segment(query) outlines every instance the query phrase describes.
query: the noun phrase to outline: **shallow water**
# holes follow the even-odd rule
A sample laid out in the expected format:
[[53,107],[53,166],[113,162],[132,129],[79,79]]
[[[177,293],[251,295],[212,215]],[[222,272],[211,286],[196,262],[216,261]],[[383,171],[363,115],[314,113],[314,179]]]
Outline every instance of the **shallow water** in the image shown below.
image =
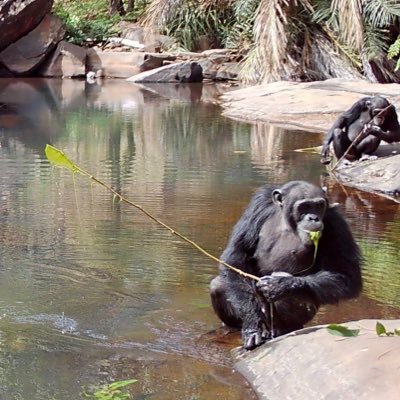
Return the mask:
[[345,187],[323,177],[318,155],[293,150],[320,145],[322,135],[284,130],[270,126],[241,123],[222,117],[217,106],[200,102],[200,98],[214,96],[213,88],[169,85],[155,88],[163,94],[141,89],[125,81],[109,81],[101,86],[66,80],[0,80],[0,377],[1,399],[78,399],[83,391],[110,381],[133,378],[139,381],[130,387],[133,399],[252,399],[252,393],[233,370],[229,350],[240,343],[237,334],[219,338],[213,331],[220,325],[209,304],[208,284],[217,271],[215,263],[128,205],[115,201],[110,193],[87,179],[50,166],[44,156],[44,145],[49,143],[64,151],[73,161],[217,256],[222,252],[231,229],[256,188],[266,182],[281,183],[295,178],[328,185],[331,199],[340,203],[365,256],[363,296],[357,300],[322,309],[313,323],[336,322],[365,318],[399,318],[400,297],[399,246],[399,204]]

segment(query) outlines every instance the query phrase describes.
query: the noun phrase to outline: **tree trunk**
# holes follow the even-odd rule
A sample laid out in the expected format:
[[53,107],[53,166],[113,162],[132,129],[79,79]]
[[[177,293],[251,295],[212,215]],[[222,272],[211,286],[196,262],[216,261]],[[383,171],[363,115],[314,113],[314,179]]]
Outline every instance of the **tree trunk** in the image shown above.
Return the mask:
[[124,15],[125,13],[125,11],[123,5],[123,1],[121,0],[110,0],[109,3],[109,11],[111,14],[115,14]]
[[126,10],[128,13],[134,10],[135,0],[128,0],[127,4],[127,8]]

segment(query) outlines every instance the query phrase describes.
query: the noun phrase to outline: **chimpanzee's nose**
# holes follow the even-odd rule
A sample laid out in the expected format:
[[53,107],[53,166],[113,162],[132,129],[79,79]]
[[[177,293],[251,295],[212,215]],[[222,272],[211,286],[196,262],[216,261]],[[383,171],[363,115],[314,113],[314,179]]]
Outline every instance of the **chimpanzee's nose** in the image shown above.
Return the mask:
[[319,222],[317,221],[319,221],[319,217],[317,215],[313,214],[307,214],[307,221]]

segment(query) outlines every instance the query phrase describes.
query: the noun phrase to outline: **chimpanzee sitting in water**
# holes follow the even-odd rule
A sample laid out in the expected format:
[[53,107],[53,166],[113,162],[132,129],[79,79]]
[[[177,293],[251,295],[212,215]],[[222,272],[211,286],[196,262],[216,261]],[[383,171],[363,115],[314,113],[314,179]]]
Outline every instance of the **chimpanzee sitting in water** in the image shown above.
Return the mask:
[[[280,187],[266,185],[256,193],[242,216],[235,226],[226,248],[221,257],[223,261],[245,272],[264,278],[257,282],[241,275],[220,264],[220,273],[210,284],[212,304],[217,315],[228,327],[241,328],[244,348],[251,349],[261,344],[269,338],[281,335],[301,328],[314,317],[320,305],[337,303],[341,299],[348,299],[357,296],[361,289],[360,253],[348,225],[336,208],[330,207],[324,191],[315,185],[302,181],[291,181]],[[309,232],[322,232],[315,255],[315,245]],[[270,313],[273,306],[272,322]]]
[[360,133],[363,132],[350,149],[345,158],[349,161],[368,158],[378,147],[382,139],[389,143],[400,141],[400,127],[395,107],[385,98],[381,96],[375,96],[373,97],[365,97],[356,102],[351,108],[340,115],[329,130],[321,151],[321,163],[326,164],[330,163],[329,152],[329,147],[332,140],[336,157],[340,159]]

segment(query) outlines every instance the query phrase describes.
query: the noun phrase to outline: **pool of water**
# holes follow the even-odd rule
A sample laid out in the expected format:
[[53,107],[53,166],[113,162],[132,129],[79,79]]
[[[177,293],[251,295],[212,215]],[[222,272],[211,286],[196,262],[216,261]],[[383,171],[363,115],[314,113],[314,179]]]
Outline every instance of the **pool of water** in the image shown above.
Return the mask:
[[313,323],[336,322],[365,318],[400,318],[400,273],[398,268],[400,232],[399,204],[345,187],[325,177],[318,155],[294,150],[319,145],[322,139],[321,135],[237,122],[223,117],[219,106],[199,100],[215,97],[215,88],[195,85],[166,85],[146,90],[124,81],[106,81],[101,86],[68,80],[4,80],[0,82],[0,388],[2,400],[79,399],[82,393],[112,381],[134,378],[139,381],[130,387],[132,399],[252,399],[253,395],[241,377],[233,371],[230,350],[241,343],[237,335],[219,336],[213,332],[220,325],[209,304],[208,284],[217,271],[217,264],[132,207],[116,201],[108,191],[84,177],[50,166],[44,156],[44,146],[49,143],[62,150],[77,164],[184,235],[195,241],[216,256],[222,252],[229,234],[255,189],[266,182],[282,183],[296,178],[327,185],[331,200],[339,203],[364,253],[364,293],[359,299],[322,309]]

